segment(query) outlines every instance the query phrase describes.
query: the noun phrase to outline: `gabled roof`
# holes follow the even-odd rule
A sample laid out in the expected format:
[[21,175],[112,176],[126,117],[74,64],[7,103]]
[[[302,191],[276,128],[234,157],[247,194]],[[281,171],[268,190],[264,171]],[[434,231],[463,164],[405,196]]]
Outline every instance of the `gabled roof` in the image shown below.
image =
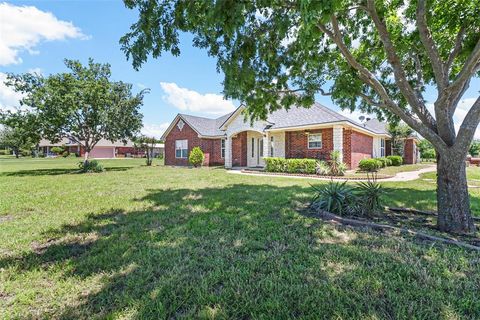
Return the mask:
[[[386,128],[386,124],[374,119],[368,121],[362,124],[354,121],[349,118],[318,103],[314,103],[310,108],[292,106],[289,110],[281,109],[275,111],[269,114],[266,120],[269,124],[266,129],[270,130],[312,126],[324,124],[347,124],[367,133],[383,135],[388,135]],[[183,119],[187,124],[201,136],[206,137],[220,137],[225,135],[225,130],[231,120],[240,115],[244,107],[242,104],[236,110],[218,118],[214,119],[184,114],[178,114],[164,134],[162,140],[169,133],[179,118]]]
[[220,130],[221,125],[234,113],[232,112],[214,119],[196,116],[184,114],[178,114],[175,118],[162,136],[163,141],[172,129],[179,118],[180,118],[201,136],[206,137],[216,137],[223,136],[226,134]]
[[268,116],[267,121],[272,123],[271,129],[275,129],[293,127],[312,125],[345,121],[353,122],[352,120],[322,105],[318,103],[315,103],[309,108],[293,106],[288,110],[282,109],[274,111]]

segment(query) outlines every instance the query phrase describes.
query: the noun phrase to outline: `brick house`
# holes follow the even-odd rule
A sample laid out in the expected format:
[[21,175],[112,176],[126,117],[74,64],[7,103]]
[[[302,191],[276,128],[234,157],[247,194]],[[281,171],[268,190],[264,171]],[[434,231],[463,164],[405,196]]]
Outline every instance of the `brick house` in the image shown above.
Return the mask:
[[[361,124],[353,121],[316,102],[311,108],[292,108],[288,110],[278,110],[271,113],[266,120],[250,121],[245,119],[244,107],[240,106],[233,112],[215,119],[206,118],[183,114],[178,114],[167,129],[162,138],[165,143],[165,165],[188,166],[188,155],[193,147],[199,146],[205,154],[204,166],[223,165],[227,168],[238,167],[264,167],[263,157],[308,158],[327,160],[331,151],[338,150],[342,156],[342,160],[350,168],[356,168],[361,159],[386,156],[392,153],[388,146],[390,137],[386,130],[386,124],[373,119]],[[418,158],[415,138],[409,138],[405,143],[405,163],[416,163]]]
[[[121,141],[112,142],[104,139],[101,139],[91,151],[89,157],[92,158],[111,158],[134,157],[141,157],[145,156],[145,152],[135,147],[133,142],[129,140],[125,143]],[[84,156],[85,152],[84,148],[78,143],[69,139],[65,138],[55,144],[46,139],[42,139],[39,144],[39,148],[42,153],[47,156],[54,156],[56,155],[50,151],[54,146],[62,147],[70,153],[74,153],[80,156]],[[164,148],[164,144],[157,144],[154,149],[154,154],[163,154]]]

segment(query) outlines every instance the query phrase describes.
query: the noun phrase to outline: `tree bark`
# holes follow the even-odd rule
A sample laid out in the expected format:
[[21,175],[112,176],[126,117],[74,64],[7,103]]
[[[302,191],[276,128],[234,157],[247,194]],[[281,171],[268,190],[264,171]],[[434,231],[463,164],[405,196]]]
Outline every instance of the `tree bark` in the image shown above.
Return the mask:
[[441,154],[437,152],[437,196],[438,218],[437,225],[440,230],[453,233],[466,234],[470,234],[474,233],[476,229],[471,215],[468,188],[466,174],[466,169],[465,158],[452,153],[445,153]]
[[85,168],[88,164],[89,153],[90,151],[89,149],[85,149],[84,158],[84,166]]

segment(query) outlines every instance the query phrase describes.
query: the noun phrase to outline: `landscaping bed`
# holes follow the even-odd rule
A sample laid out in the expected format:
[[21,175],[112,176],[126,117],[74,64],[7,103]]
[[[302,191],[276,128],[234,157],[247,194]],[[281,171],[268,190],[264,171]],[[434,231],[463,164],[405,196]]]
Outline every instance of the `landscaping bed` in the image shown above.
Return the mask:
[[[353,180],[363,180],[368,178],[367,173],[362,173],[346,174],[342,176],[320,175],[315,174],[299,173],[272,172],[267,172],[263,170],[262,171],[256,170],[243,169],[242,171],[243,173],[256,174],[260,173],[265,175],[284,176],[291,176],[304,177],[322,179],[331,179],[346,180],[344,179]],[[394,177],[394,175],[377,174],[377,179],[385,179]]]

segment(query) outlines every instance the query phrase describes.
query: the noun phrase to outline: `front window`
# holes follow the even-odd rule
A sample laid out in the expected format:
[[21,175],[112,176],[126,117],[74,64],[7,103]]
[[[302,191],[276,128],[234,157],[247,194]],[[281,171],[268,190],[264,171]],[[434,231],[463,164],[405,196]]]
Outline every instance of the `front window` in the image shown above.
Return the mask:
[[221,139],[221,158],[225,158],[225,143],[226,143],[225,139]]
[[311,149],[318,149],[322,148],[322,134],[320,133],[318,134],[312,134],[308,135],[308,148]]
[[260,157],[263,157],[263,150],[264,146],[263,139],[260,139],[259,142],[259,149]]
[[380,139],[380,156],[383,157],[385,156],[385,139]]
[[270,139],[270,156],[273,157],[274,155],[274,139],[273,135]]
[[178,158],[187,158],[188,156],[188,140],[176,140],[175,143],[175,157]]

